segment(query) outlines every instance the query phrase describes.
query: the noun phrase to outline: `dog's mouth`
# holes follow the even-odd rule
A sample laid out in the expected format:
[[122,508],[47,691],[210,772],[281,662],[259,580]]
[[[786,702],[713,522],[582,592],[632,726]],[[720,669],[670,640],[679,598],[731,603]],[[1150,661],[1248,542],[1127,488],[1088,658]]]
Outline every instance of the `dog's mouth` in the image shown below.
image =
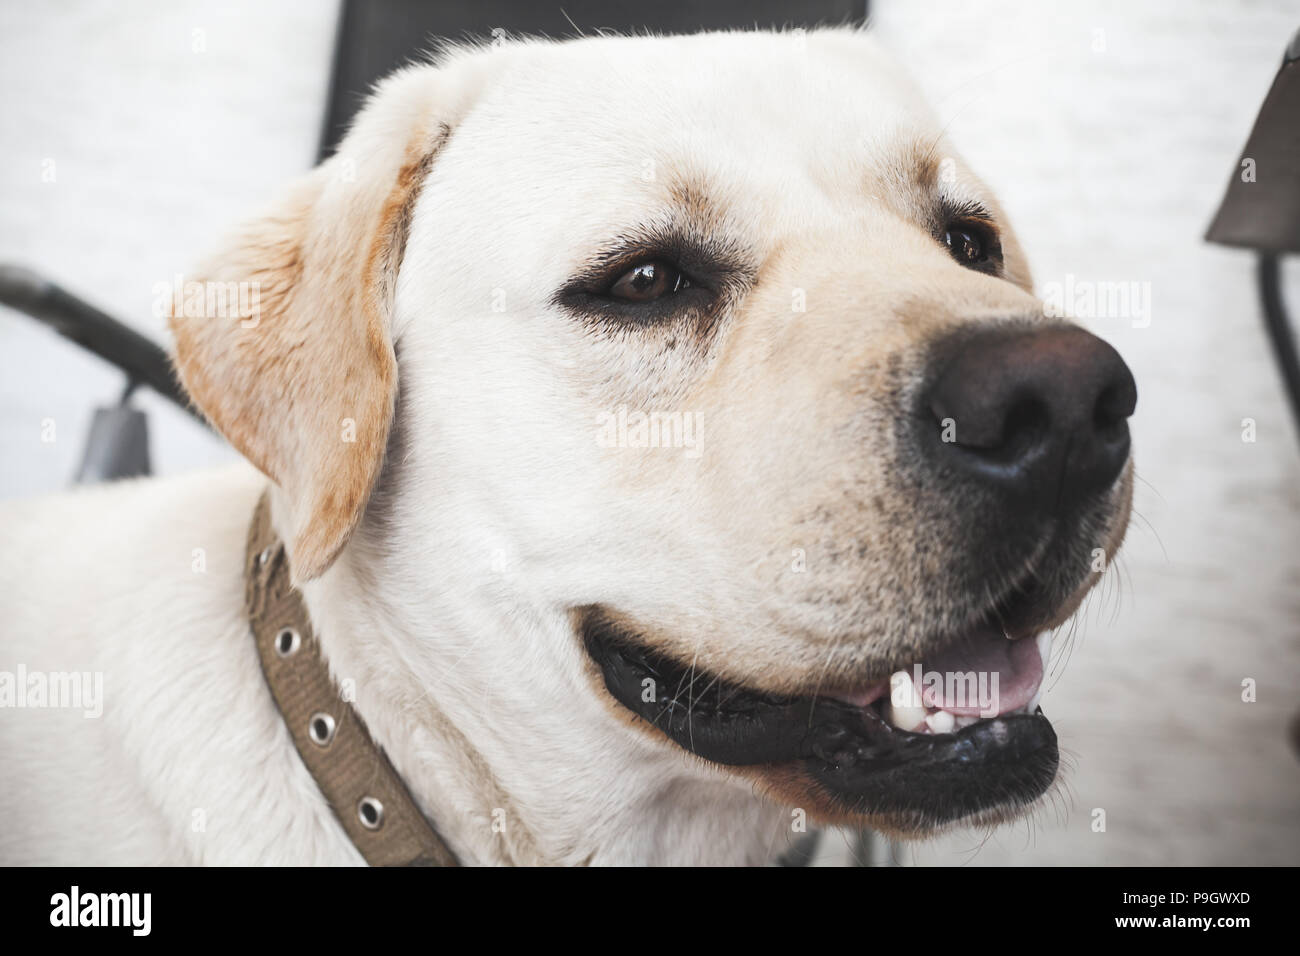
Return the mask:
[[831,821],[866,823],[902,834],[923,834],[959,821],[993,822],[1035,802],[1054,781],[1059,760],[1055,732],[1038,705],[1051,640],[1049,632],[1012,641],[997,614],[920,660],[898,665],[888,677],[847,693],[774,694],[708,674],[651,648],[646,641],[599,608],[590,608],[583,615],[580,634],[613,699],[677,745],[706,760],[758,777],[777,798]]

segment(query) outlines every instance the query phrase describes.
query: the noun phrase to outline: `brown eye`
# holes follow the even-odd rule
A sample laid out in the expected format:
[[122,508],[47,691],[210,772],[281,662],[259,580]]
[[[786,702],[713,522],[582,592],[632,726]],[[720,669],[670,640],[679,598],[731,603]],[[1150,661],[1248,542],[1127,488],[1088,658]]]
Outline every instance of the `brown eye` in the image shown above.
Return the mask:
[[679,269],[669,263],[659,260],[638,263],[616,279],[609,289],[608,295],[613,298],[629,302],[650,302],[675,293],[689,286],[689,282]]
[[954,259],[964,265],[975,266],[988,260],[990,256],[990,241],[986,231],[976,226],[961,224],[955,224],[948,227],[944,235],[944,241]]

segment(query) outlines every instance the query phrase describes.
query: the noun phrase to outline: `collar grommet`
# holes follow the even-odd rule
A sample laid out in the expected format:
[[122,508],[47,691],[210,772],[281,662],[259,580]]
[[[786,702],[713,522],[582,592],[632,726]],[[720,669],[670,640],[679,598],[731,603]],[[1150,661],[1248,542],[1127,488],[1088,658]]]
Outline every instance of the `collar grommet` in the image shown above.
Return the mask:
[[276,654],[282,658],[290,657],[298,651],[301,645],[301,637],[295,629],[286,626],[278,632],[274,640]]
[[313,743],[321,747],[326,747],[332,742],[336,731],[336,722],[332,716],[324,712],[316,712],[310,719],[308,729],[309,736]]
[[362,825],[370,830],[378,830],[382,825],[384,817],[384,809],[382,803],[374,797],[366,796],[361,799],[358,804],[358,817]]

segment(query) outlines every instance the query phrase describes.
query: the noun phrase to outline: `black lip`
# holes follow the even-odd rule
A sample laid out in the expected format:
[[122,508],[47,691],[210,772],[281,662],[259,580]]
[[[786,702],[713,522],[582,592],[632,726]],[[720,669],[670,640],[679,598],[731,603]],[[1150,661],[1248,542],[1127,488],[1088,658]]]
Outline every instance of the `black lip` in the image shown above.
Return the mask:
[[606,688],[619,703],[648,722],[677,745],[713,763],[739,767],[778,765],[790,767],[825,792],[842,812],[886,816],[905,829],[930,827],[985,812],[1027,805],[1043,793],[1055,779],[1059,758],[1055,732],[1042,712],[987,719],[945,736],[900,732],[872,710],[831,698],[772,694],[750,689],[694,670],[648,649],[602,614],[592,612],[583,621],[582,632],[587,651],[602,672]]

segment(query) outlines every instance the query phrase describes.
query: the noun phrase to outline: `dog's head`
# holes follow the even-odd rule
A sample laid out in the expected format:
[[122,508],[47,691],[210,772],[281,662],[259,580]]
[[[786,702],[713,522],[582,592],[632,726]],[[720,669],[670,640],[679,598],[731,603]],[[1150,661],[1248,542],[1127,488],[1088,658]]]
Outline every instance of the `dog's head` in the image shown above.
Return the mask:
[[683,38],[604,38],[451,52],[438,65],[407,69],[381,85],[339,151],[213,261],[204,282],[254,284],[255,315],[176,314],[178,367],[197,403],[229,440],[276,482],[296,580],[314,580],[364,543],[415,622],[429,611],[429,642],[442,629],[474,630],[474,607],[509,621],[527,648],[488,641],[474,652],[483,681],[527,664],[575,689],[574,717],[651,748],[692,750],[699,773],[726,773],[822,816],[919,833],[959,819],[995,819],[1035,800],[1056,776],[1056,737],[1036,706],[1045,632],[1068,618],[1113,556],[1126,528],[1131,488],[1128,429],[1135,384],[1116,352],[1078,327],[1042,316],[1021,250],[997,201],[947,144],[935,119],[867,36],[841,30],[803,34],[714,34]]

